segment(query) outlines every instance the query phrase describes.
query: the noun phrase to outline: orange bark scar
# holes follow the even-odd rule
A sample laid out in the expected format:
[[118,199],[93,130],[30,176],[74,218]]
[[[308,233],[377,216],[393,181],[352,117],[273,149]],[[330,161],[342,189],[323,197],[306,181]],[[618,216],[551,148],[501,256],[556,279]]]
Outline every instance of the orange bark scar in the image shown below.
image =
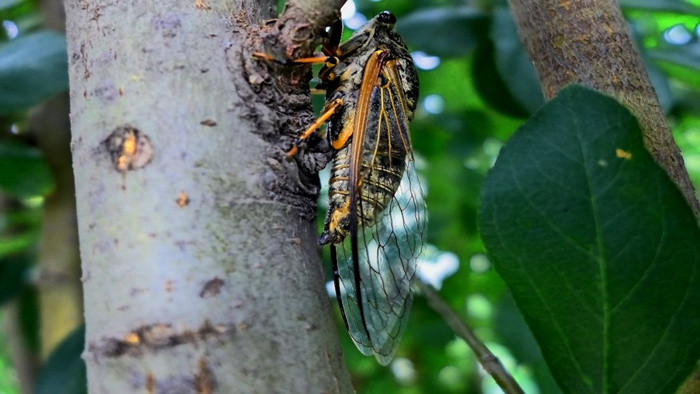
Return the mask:
[[125,342],[131,345],[138,345],[140,341],[138,334],[134,332],[131,332],[127,334],[124,339]]
[[178,197],[175,201],[177,205],[183,208],[185,207],[189,204],[190,200],[190,199],[187,193],[183,191],[181,191]]
[[197,9],[206,10],[210,10],[211,8],[211,7],[206,0],[196,0],[195,2],[195,6]]

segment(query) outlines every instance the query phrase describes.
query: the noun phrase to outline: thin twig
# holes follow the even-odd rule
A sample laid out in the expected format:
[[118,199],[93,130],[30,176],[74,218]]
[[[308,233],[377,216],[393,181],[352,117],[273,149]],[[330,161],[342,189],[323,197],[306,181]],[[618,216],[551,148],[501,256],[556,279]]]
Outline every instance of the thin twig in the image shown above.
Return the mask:
[[419,288],[425,295],[429,302],[429,305],[441,316],[457,335],[465,341],[476,355],[479,362],[486,372],[490,374],[502,390],[508,394],[524,394],[523,390],[503,366],[498,358],[488,349],[484,343],[479,340],[470,327],[466,325],[441,297],[435,288],[419,279],[417,282]]

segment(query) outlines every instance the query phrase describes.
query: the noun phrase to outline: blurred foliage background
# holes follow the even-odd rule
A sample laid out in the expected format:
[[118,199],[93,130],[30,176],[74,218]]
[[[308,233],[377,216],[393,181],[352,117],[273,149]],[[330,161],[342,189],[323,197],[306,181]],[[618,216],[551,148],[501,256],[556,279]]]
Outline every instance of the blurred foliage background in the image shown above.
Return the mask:
[[[399,17],[398,29],[405,37],[420,71],[421,99],[411,130],[428,191],[429,222],[428,251],[419,265],[422,277],[439,288],[444,298],[475,330],[529,394],[559,392],[533,338],[513,302],[503,281],[492,267],[480,239],[476,223],[478,201],[483,180],[505,141],[544,103],[536,75],[517,36],[516,26],[504,0],[349,0],[343,10],[346,36],[380,11],[389,10]],[[0,394],[21,393],[19,374],[29,374],[36,382],[36,392],[57,392],[55,387],[65,387],[63,393],[83,392],[84,368],[79,360],[83,334],[80,328],[69,335],[61,334],[61,345],[42,343],[40,310],[39,261],[42,223],[46,223],[46,202],[60,192],[70,167],[55,165],[42,138],[42,122],[33,122],[47,103],[67,90],[67,57],[63,32],[47,30],[53,10],[37,0],[0,0],[0,233]],[[639,47],[696,189],[700,182],[700,0],[620,0]],[[357,351],[345,332],[338,314],[338,325],[346,359],[357,392],[456,392],[483,393],[500,392],[491,378],[482,371],[469,349],[428,306],[424,298],[416,297],[408,327],[396,359],[387,369]],[[51,331],[64,332],[67,327],[49,327]],[[71,331],[80,321],[66,323]],[[314,98],[318,110],[324,99]]]

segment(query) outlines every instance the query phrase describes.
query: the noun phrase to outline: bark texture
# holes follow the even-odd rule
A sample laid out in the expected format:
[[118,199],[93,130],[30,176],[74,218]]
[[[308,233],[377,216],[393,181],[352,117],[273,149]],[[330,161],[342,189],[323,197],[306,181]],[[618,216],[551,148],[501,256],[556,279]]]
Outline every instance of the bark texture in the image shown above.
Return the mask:
[[679,187],[696,215],[700,220],[700,206],[679,150],[675,142],[641,58],[616,0],[510,0],[519,28],[519,33],[538,72],[545,96],[552,99],[559,90],[570,84],[579,83],[615,97],[638,118],[646,147]]
[[[258,22],[275,16],[273,0],[166,0],[155,2],[96,0],[66,0],[71,96],[72,139],[85,300],[87,377],[91,393],[155,392],[347,392],[352,390],[340,351],[316,243],[315,212],[318,179],[310,174],[325,163],[324,152],[295,161],[285,160],[285,152],[312,115],[308,91],[309,67],[270,74],[270,66],[250,57],[269,29],[279,32],[284,30],[273,20],[260,30]],[[279,39],[268,46],[300,46],[275,32],[266,35]],[[312,39],[319,28],[311,26],[309,35]],[[285,28],[296,31],[291,21]]]

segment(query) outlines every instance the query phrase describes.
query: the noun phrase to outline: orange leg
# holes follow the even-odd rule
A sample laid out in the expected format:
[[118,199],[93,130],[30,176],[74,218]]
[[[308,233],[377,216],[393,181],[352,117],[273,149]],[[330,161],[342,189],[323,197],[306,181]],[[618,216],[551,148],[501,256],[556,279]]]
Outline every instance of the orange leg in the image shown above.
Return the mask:
[[302,64],[320,64],[324,63],[327,67],[331,67],[335,66],[338,62],[338,58],[333,56],[328,56],[321,54],[317,56],[294,59],[289,60],[287,59],[279,59],[272,55],[267,53],[259,52],[253,53],[253,57],[275,62],[285,65]]
[[336,113],[337,109],[343,105],[343,99],[337,99],[333,101],[333,102],[326,106],[322,115],[300,135],[294,147],[287,153],[287,157],[292,157],[298,153],[298,144],[307,139],[319,128],[335,113]]

